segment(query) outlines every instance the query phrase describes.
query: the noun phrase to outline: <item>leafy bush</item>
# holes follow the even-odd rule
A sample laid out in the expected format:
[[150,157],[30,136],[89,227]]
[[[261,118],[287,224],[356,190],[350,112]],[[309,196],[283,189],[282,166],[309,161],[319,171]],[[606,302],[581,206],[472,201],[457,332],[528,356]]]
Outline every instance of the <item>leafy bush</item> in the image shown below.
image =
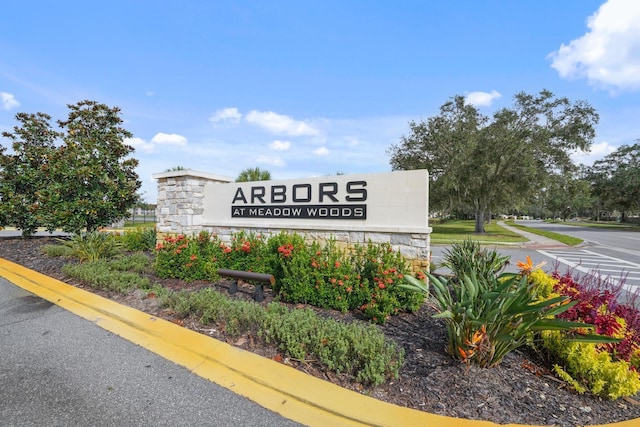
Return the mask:
[[68,276],[82,281],[93,287],[100,289],[116,291],[125,294],[134,289],[146,289],[150,287],[150,283],[148,278],[144,278],[135,273],[114,270],[108,261],[101,260],[79,264],[66,264],[63,268],[63,273]]
[[546,332],[541,335],[542,339],[538,344],[538,349],[549,356],[554,362],[554,371],[573,388],[580,393],[587,391],[606,398],[615,399],[619,397],[633,395],[640,391],[640,377],[637,372],[640,365],[640,313],[630,303],[624,304],[619,302],[622,285],[614,286],[602,280],[595,280],[593,275],[583,278],[580,282],[569,273],[561,276],[557,271],[550,275],[531,275],[530,278],[535,287],[553,295],[562,295],[571,299],[573,305],[559,316],[564,319],[593,323],[597,333],[615,339],[615,342],[591,343],[571,342],[565,334]]
[[445,250],[443,266],[449,268],[455,277],[469,276],[474,273],[477,277],[489,277],[499,274],[507,265],[509,258],[508,256],[500,256],[497,251],[490,251],[481,247],[479,242],[468,239],[460,243],[452,245],[451,250]]
[[600,350],[595,343],[568,342],[563,334],[555,331],[547,331],[542,334],[542,345],[558,363],[554,365],[554,372],[580,394],[587,390],[596,395],[614,400],[620,397],[635,395],[640,389],[640,377],[635,369],[631,369],[630,364],[623,360],[612,360],[610,352]]
[[[593,276],[582,278],[581,283],[576,280],[568,273],[563,276],[556,272],[552,275],[557,281],[553,292],[569,297],[576,303],[571,309],[561,315],[563,319],[574,320],[594,324],[596,328],[596,333],[620,339],[618,343],[611,343],[606,346],[606,350],[616,359],[631,362],[635,356],[640,354],[640,313],[631,303],[625,304],[620,303],[621,299],[622,284],[615,286],[600,280],[593,281]],[[640,369],[640,365],[634,365],[634,369]]]
[[153,251],[156,245],[157,234],[155,227],[138,227],[132,230],[125,230],[124,234],[121,237],[122,243],[125,249],[132,252],[147,251]]
[[71,249],[73,256],[79,258],[81,262],[87,261],[92,262],[101,259],[106,259],[114,257],[121,253],[121,245],[117,238],[111,234],[94,231],[82,234],[77,234],[69,240],[60,240],[63,244]]
[[[426,296],[438,312],[434,317],[445,319],[448,336],[447,351],[453,357],[467,363],[472,362],[482,367],[491,367],[500,363],[505,355],[527,343],[533,331],[552,330],[570,330],[580,328],[593,328],[592,325],[553,318],[572,307],[576,302],[568,303],[569,297],[559,296],[540,300],[529,281],[528,274],[497,273],[505,262],[494,252],[479,253],[475,244],[453,245],[451,252],[445,258],[448,265],[456,265],[456,273],[461,274],[450,281],[427,273],[431,289],[427,283],[408,275],[406,279],[408,283],[403,287]],[[599,337],[577,336],[573,339],[608,341]],[[523,264],[522,269],[530,274],[532,267],[529,258],[529,264]],[[464,255],[468,251],[469,261],[464,262]]]
[[401,310],[416,310],[424,299],[397,286],[408,269],[405,259],[389,245],[356,245],[351,252],[339,248],[336,242],[331,240],[322,246],[316,242],[308,243],[298,234],[281,233],[266,239],[259,235],[241,232],[232,236],[231,242],[227,244],[208,233],[200,233],[197,237],[167,236],[157,247],[155,269],[159,277],[171,277],[187,280],[215,280],[219,268],[260,272],[273,274],[275,278],[274,292],[284,301],[309,304],[324,308],[344,311],[361,310],[366,318],[382,323],[391,315]]
[[162,305],[170,307],[182,316],[195,315],[205,324],[217,324],[233,338],[249,331],[278,346],[284,356],[302,361],[310,359],[317,360],[329,369],[339,373],[347,373],[362,383],[376,385],[382,383],[387,377],[396,377],[403,362],[404,350],[388,339],[374,326],[358,322],[346,324],[330,319],[325,319],[308,309],[289,310],[286,306],[276,303],[269,304],[266,308],[254,302],[234,300],[212,289],[205,289],[194,293],[162,291],[158,296]]
[[[262,273],[269,270],[269,258],[266,253],[266,242],[262,235],[251,232],[240,231],[232,236],[230,246],[223,245],[219,245],[224,256],[222,258],[225,268],[242,271],[249,271]],[[227,248],[231,249],[230,252]]]
[[151,260],[146,254],[140,252],[129,255],[130,256],[113,259],[108,261],[108,265],[111,269],[119,271],[126,271],[138,273],[143,273],[149,269],[151,265]]
[[283,354],[298,360],[316,359],[334,372],[351,374],[358,382],[375,385],[380,384],[390,377],[397,377],[404,358],[403,350],[387,338],[374,326],[356,322],[345,324],[332,319],[323,319],[310,309],[283,310],[282,306],[271,304],[267,311],[269,315],[262,330],[263,337],[269,342],[276,343]]
[[416,311],[424,302],[424,296],[411,292],[400,286],[404,278],[410,271],[406,261],[398,251],[394,251],[390,244],[374,244],[370,241],[366,246],[356,245],[353,250],[350,261],[355,267],[356,273],[361,279],[364,284],[365,292],[363,305],[360,307],[367,319],[371,319],[378,323],[383,323],[391,315],[396,314],[400,311]]
[[40,248],[41,253],[51,257],[69,257],[69,258],[74,256],[74,252],[72,248],[65,245],[61,245],[50,244],[44,245]]
[[274,289],[283,300],[291,302],[302,302],[323,308],[336,309],[344,312],[359,309],[366,318],[378,323],[384,323],[390,315],[395,314],[401,310],[415,311],[425,299],[397,287],[408,270],[405,259],[388,244],[377,245],[370,242],[366,245],[354,245],[350,253],[339,248],[334,240],[330,240],[323,246],[316,242],[307,244],[300,235],[282,233],[271,238],[268,243],[271,253],[277,254],[272,260],[272,270],[277,281]]
[[163,242],[156,244],[156,258],[154,267],[157,275],[163,278],[178,278],[189,282],[195,280],[212,280],[212,269],[206,266],[214,261],[211,252],[213,243],[207,233],[203,233],[197,238],[189,238],[183,235],[171,236],[164,237]]

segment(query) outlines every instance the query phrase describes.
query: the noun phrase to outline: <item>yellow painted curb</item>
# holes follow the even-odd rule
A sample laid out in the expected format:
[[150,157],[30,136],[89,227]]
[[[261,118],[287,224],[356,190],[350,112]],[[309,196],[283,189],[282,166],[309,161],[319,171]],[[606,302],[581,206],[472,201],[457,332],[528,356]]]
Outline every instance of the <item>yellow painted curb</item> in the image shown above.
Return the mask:
[[[16,285],[157,354],[182,366],[194,373],[233,391],[287,418],[309,426],[393,426],[494,427],[499,425],[492,422],[447,417],[398,406],[371,398],[308,375],[289,367],[198,333],[67,284],[16,264],[0,258],[0,275]],[[608,427],[631,427],[639,425],[639,419],[605,425]],[[508,424],[513,427],[522,425]]]

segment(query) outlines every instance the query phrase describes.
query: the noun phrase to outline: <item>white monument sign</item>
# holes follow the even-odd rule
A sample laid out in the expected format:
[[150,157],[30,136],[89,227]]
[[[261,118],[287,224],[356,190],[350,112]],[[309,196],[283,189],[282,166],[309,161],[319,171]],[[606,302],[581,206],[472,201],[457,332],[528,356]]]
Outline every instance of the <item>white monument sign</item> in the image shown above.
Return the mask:
[[416,170],[374,174],[342,175],[289,180],[276,180],[225,184],[209,183],[204,186],[203,224],[239,228],[243,227],[266,228],[273,227],[293,229],[378,231],[396,233],[429,233],[428,220],[428,171]]

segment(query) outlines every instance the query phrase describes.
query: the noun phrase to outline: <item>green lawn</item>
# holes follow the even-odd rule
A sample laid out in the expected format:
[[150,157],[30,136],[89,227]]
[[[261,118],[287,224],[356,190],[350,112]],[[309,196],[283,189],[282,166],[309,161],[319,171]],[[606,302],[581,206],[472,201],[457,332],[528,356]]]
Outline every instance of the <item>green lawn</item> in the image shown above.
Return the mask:
[[579,244],[583,242],[583,240],[578,238],[562,234],[540,229],[527,227],[522,225],[517,224],[512,221],[506,222],[508,225],[531,233],[549,238],[570,246],[574,246]]
[[151,228],[155,227],[156,223],[155,221],[146,221],[148,222],[137,221],[133,222],[133,221],[126,220],[124,228],[128,230],[128,229],[143,228]]
[[608,229],[611,229],[640,232],[640,224],[609,222],[582,221],[548,221],[546,222],[574,226],[579,226]]
[[431,237],[431,242],[435,244],[450,243],[463,241],[469,239],[483,243],[514,243],[527,242],[527,239],[517,234],[507,230],[499,226],[494,222],[485,225],[486,234],[478,234],[474,233],[475,221],[471,220],[449,220],[443,223],[434,220],[429,223],[433,230]]

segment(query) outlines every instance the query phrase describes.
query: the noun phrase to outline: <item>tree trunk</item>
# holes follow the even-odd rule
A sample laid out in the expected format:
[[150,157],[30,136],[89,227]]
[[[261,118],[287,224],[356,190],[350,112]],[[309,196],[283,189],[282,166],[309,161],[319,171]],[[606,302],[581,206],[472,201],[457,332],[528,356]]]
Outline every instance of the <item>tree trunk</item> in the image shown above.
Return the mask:
[[484,223],[485,225],[485,210],[481,208],[478,208],[476,213],[475,220],[475,233],[482,234],[486,233],[485,232]]

